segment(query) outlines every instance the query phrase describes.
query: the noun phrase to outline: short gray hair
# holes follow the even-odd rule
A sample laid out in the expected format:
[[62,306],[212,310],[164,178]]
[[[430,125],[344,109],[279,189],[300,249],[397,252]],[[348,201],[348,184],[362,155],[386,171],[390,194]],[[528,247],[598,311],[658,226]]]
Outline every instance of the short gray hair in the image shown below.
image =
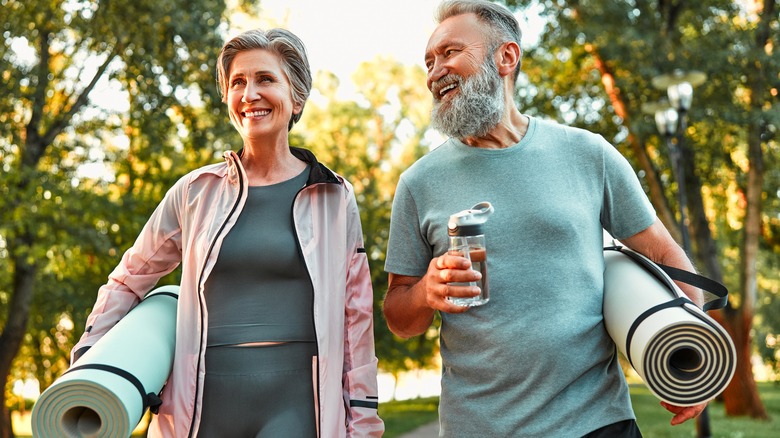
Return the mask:
[[[435,16],[436,22],[440,23],[450,17],[472,13],[483,23],[488,27],[486,40],[490,53],[495,52],[504,42],[513,41],[520,46],[522,34],[518,21],[506,7],[484,0],[449,0],[440,4]],[[521,63],[519,61],[512,78],[516,80],[520,71]]]
[[312,77],[305,47],[302,41],[296,35],[285,29],[275,28],[266,31],[259,29],[246,31],[226,42],[219,54],[216,67],[217,83],[223,102],[226,102],[229,76],[233,60],[239,52],[256,49],[265,49],[278,55],[282,62],[282,69],[290,82],[293,102],[301,106],[301,112],[292,115],[288,125],[288,131],[299,121],[312,87]]

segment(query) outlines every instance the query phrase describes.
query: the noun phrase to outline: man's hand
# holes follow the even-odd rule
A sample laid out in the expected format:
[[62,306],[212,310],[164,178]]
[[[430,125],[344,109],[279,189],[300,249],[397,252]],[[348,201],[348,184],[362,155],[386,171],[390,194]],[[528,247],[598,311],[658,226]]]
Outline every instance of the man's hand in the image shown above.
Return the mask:
[[455,305],[446,298],[450,296],[463,297],[471,297],[479,295],[480,291],[477,286],[457,286],[449,283],[456,282],[476,282],[481,278],[481,274],[471,268],[469,260],[463,257],[445,254],[430,261],[427,271],[423,277],[404,276],[390,273],[388,279],[388,290],[383,303],[383,313],[391,331],[400,337],[407,338],[424,333],[432,323],[436,310],[449,313],[462,313],[467,311],[470,307]]
[[678,425],[698,416],[704,409],[708,403],[703,403],[699,405],[684,407],[677,406],[661,401],[660,404],[671,413],[675,414],[671,421],[671,425]]
[[460,256],[445,254],[435,258],[430,262],[428,270],[424,279],[426,301],[427,305],[436,310],[451,313],[463,313],[470,307],[453,304],[446,298],[451,297],[462,297],[466,298],[479,295],[480,291],[477,286],[465,286],[455,285],[451,283],[464,283],[480,281],[481,274],[471,269],[471,265],[468,259]]

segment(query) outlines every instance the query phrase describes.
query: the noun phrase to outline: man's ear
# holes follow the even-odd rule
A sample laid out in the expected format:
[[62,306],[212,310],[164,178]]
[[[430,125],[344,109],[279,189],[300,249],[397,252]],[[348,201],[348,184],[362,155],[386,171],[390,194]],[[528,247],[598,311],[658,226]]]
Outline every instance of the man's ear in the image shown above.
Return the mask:
[[506,42],[500,46],[496,53],[497,55],[497,66],[499,73],[502,77],[514,74],[518,64],[521,62],[522,50],[516,42],[510,41],[511,42]]

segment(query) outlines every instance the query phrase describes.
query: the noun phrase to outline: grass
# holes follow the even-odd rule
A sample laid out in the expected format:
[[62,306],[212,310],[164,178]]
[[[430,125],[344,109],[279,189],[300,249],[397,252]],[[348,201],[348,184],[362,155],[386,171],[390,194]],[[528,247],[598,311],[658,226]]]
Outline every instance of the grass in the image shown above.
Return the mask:
[[379,407],[379,414],[385,423],[386,430],[383,438],[394,438],[438,419],[438,397],[430,397],[399,401],[393,401],[381,403]]
[[[780,434],[780,385],[771,383],[758,383],[761,398],[770,417],[770,421],[760,421],[742,417],[726,418],[722,403],[712,402],[708,408],[712,438],[777,438]],[[637,384],[630,387],[633,406],[644,438],[696,438],[695,422],[690,421],[678,426],[669,426],[672,415],[659,405],[659,401],[643,384]],[[385,422],[386,430],[384,437],[395,438],[420,426],[438,419],[438,397],[425,398],[382,403],[379,408],[379,413]]]
[[[775,438],[779,436],[778,427],[780,423],[780,385],[771,383],[758,383],[760,397],[770,417],[769,421],[754,420],[746,417],[726,417],[723,404],[719,402],[711,402],[708,408],[712,438]],[[637,418],[638,424],[645,438],[691,438],[696,436],[695,422],[691,421],[673,427],[668,424],[672,416],[659,405],[658,400],[644,385],[631,385],[632,401]]]
[[[758,421],[743,417],[733,418],[725,417],[723,405],[717,402],[710,403],[709,412],[712,438],[777,438],[780,434],[780,385],[771,383],[758,383],[760,396],[770,417],[770,421]],[[642,384],[637,384],[630,387],[633,406],[644,438],[692,438],[696,437],[695,422],[688,422],[678,426],[670,427],[671,414],[661,407],[657,398]],[[380,404],[379,413],[386,425],[385,438],[396,438],[421,426],[437,420],[438,416],[438,397],[428,397],[409,400],[385,402]],[[29,435],[16,435],[20,438],[29,438]]]

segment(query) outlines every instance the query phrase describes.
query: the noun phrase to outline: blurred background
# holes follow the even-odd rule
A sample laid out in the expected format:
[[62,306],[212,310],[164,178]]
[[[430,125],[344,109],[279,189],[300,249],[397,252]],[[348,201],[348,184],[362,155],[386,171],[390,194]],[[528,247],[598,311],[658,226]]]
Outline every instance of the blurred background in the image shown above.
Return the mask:
[[[425,85],[423,54],[438,1],[430,0],[253,0],[0,0],[2,94],[0,101],[0,438],[29,433],[21,429],[37,396],[67,368],[69,350],[80,336],[97,291],[173,181],[196,167],[221,160],[222,151],[242,147],[217,91],[214,72],[217,55],[225,39],[251,27],[287,27],[305,41],[316,82],[301,122],[291,131],[291,145],[310,148],[324,163],[353,182],[360,206],[375,295],[375,325],[382,402],[438,395],[438,326],[422,336],[403,341],[389,333],[380,310],[387,282],[383,268],[391,204],[397,178],[406,167],[445,139],[428,127],[431,99]],[[780,124],[780,8],[775,0],[579,0],[506,0],[524,29],[524,60],[515,98],[522,112],[599,132],[630,160],[662,221],[689,253],[701,273],[729,287],[729,307],[712,315],[730,332],[738,351],[737,373],[715,407],[727,418],[770,419],[759,385],[780,380],[780,148],[777,141]],[[177,284],[177,272],[160,282]]]

